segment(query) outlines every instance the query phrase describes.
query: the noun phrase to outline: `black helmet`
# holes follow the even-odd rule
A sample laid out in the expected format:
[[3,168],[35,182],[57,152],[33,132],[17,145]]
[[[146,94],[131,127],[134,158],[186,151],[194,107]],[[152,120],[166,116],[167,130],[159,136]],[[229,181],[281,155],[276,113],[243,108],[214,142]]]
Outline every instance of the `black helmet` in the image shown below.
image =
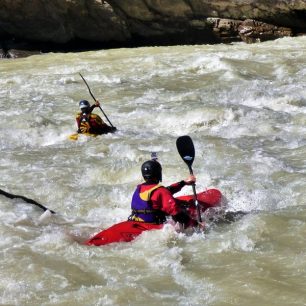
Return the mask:
[[79,105],[80,109],[89,108],[90,107],[90,103],[86,100],[81,100],[79,103]]
[[162,181],[162,168],[159,162],[155,160],[149,160],[145,162],[144,162],[141,168],[142,175],[144,179],[157,179],[159,182]]

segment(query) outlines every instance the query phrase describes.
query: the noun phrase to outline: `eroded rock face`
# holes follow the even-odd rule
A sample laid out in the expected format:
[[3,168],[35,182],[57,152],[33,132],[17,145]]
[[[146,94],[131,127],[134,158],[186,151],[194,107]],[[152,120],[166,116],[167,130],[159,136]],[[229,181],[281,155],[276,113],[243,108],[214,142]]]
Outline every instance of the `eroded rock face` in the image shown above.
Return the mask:
[[[115,11],[128,21],[129,27],[131,34],[139,33],[141,29],[144,36],[153,34],[159,31],[167,32],[173,25],[180,25],[194,29],[198,29],[207,28],[206,21],[208,17],[231,20],[242,20],[251,19],[273,25],[279,27],[286,27],[294,29],[298,32],[305,32],[306,28],[306,1],[302,0],[243,0],[234,0],[230,1],[222,0],[213,1],[207,0],[191,0],[187,1],[179,0],[135,0],[131,1],[121,0],[109,0]],[[183,27],[177,28],[178,33]]]
[[14,35],[25,39],[57,43],[65,43],[76,38],[97,41],[106,41],[114,39],[119,41],[126,40],[129,36],[123,19],[117,16],[110,5],[101,1],[71,0],[54,0],[50,1],[38,0],[30,0],[26,1],[20,0],[0,0],[1,9],[0,10],[0,32]]
[[66,0],[54,0],[50,1],[40,0],[0,0],[0,41],[9,38],[21,39],[31,42],[65,44],[74,41],[82,41],[103,43],[107,44],[115,42],[123,45],[127,44],[131,45],[136,44],[142,45],[151,44],[216,43],[242,40],[248,42],[259,41],[293,35],[306,32],[306,0],[235,0],[231,1],[219,0],[214,1],[204,0]]

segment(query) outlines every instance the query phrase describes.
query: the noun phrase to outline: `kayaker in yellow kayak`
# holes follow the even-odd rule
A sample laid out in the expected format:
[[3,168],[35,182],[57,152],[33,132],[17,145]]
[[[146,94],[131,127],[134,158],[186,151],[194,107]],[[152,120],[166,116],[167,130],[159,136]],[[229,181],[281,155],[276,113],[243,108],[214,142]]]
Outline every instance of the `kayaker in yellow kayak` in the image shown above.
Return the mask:
[[101,118],[99,115],[91,113],[94,109],[95,108],[100,106],[100,103],[97,99],[96,102],[91,107],[90,103],[86,100],[82,100],[79,102],[79,106],[81,111],[77,114],[76,119],[78,130],[77,132],[81,134],[90,134],[99,135],[113,132],[117,129],[114,127],[108,126]]

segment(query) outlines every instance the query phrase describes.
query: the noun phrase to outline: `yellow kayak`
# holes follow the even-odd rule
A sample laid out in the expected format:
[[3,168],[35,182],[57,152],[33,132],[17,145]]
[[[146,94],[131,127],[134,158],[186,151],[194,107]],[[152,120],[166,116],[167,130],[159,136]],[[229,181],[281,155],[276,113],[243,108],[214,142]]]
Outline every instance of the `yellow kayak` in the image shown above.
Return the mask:
[[85,133],[80,133],[82,134],[78,133],[75,133],[70,135],[67,137],[71,140],[75,140],[74,141],[78,140],[79,136],[82,135],[94,137],[98,136],[97,134]]

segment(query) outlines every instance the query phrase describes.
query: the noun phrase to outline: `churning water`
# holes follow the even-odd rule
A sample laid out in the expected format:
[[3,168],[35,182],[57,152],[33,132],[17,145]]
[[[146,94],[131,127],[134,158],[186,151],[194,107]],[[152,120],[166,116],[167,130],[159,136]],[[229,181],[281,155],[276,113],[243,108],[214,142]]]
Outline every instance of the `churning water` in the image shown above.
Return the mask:
[[[214,306],[237,305],[306,305],[306,299],[306,99],[306,36],[250,45],[244,44],[135,48],[64,54],[52,53],[20,59],[0,61],[0,110],[1,122],[0,189],[32,198],[58,213],[40,222],[42,210],[21,200],[12,200],[0,195],[1,268],[0,305],[205,305]],[[168,227],[163,230],[144,233],[133,242],[99,247],[87,247],[76,242],[72,237],[82,240],[107,227],[128,217],[131,196],[136,184],[141,182],[140,167],[153,150],[157,152],[163,167],[163,183],[167,185],[187,177],[188,169],[177,153],[175,143],[177,136],[189,134],[194,141],[196,153],[193,169],[197,177],[197,190],[213,187],[220,189],[226,199],[225,210],[248,212],[245,216],[230,224],[209,224],[206,233],[187,236]],[[93,138],[83,136],[77,141],[68,140],[68,136],[76,131],[75,114],[81,99],[92,100],[79,74],[84,76],[103,109],[118,132]],[[186,186],[181,193],[188,194],[191,188]]]

